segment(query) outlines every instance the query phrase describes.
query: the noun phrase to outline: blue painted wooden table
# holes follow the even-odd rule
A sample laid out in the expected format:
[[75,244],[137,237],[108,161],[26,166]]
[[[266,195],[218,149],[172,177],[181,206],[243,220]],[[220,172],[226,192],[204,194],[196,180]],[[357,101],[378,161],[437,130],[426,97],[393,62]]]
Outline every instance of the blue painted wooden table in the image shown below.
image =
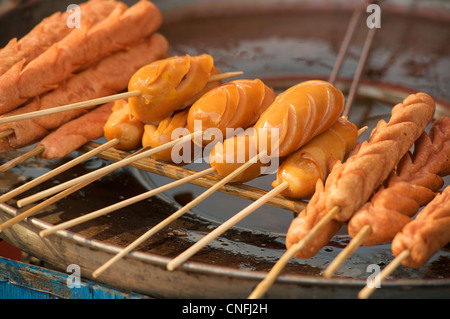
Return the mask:
[[144,299],[148,297],[132,292],[125,292],[87,280],[74,280],[73,275],[59,272],[13,260],[6,258],[0,257],[0,299]]

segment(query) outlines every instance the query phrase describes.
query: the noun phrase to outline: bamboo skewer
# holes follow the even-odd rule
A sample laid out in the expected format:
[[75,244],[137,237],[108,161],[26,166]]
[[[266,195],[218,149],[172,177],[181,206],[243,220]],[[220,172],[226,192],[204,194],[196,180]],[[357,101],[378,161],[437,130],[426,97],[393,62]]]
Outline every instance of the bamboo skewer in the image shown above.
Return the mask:
[[94,180],[100,178],[105,173],[109,173],[119,168],[130,164],[138,160],[152,155],[166,149],[172,147],[178,143],[182,143],[193,138],[198,135],[203,133],[200,131],[198,131],[174,140],[173,140],[155,148],[143,151],[138,154],[133,154],[129,157],[112,164],[89,173],[56,186],[23,199],[19,200],[17,203],[18,207],[22,207],[46,197],[52,195],[72,186],[76,184],[84,182],[86,180]]
[[72,110],[84,108],[107,103],[117,100],[138,96],[140,95],[140,91],[133,91],[129,92],[120,93],[108,96],[80,102],[70,104],[62,106],[54,107],[38,111],[31,112],[0,118],[0,124],[4,124],[19,121],[33,118],[62,112]]
[[48,199],[36,205],[24,212],[19,214],[0,225],[0,233],[6,229],[27,218],[37,213],[43,209],[54,203],[85,186],[89,181],[88,182],[84,182],[67,189]]
[[293,258],[296,253],[308,244],[310,240],[312,240],[317,233],[320,232],[325,225],[334,218],[335,215],[340,211],[340,207],[335,207],[326,214],[311,230],[305,238],[301,241],[296,243],[289,248],[277,262],[274,266],[269,272],[267,276],[258,285],[248,297],[250,299],[256,299],[261,298],[264,294],[272,285],[275,281],[278,276],[284,268],[291,258]]
[[330,75],[329,80],[330,83],[334,83],[336,80],[344,59],[346,55],[349,45],[356,29],[356,26],[359,21],[361,15],[363,10],[363,6],[360,6],[353,12],[352,17],[348,26],[342,43],[339,52],[333,69]]
[[216,170],[213,168],[209,168],[202,171],[192,175],[184,178],[162,186],[144,193],[122,201],[104,208],[98,210],[90,213],[68,221],[49,228],[44,230],[39,233],[40,237],[45,237],[63,229],[67,229],[74,226],[93,219],[107,214],[143,200],[175,187],[191,181],[205,175],[213,173]]
[[0,203],[3,203],[42,183],[51,178],[54,177],[88,159],[119,143],[119,139],[114,139],[102,145],[101,145],[86,153],[55,169],[54,169],[47,173],[38,177],[27,183],[1,196],[0,197]]
[[362,51],[358,64],[350,89],[347,99],[345,107],[343,112],[343,116],[348,116],[351,106],[356,95],[357,90],[359,86],[360,79],[369,54],[372,43],[376,32],[376,28],[371,28],[368,32]]
[[[104,104],[118,100],[122,99],[126,99],[132,97],[136,97],[141,95],[141,91],[135,90],[137,91],[132,91],[120,93],[108,96],[80,102],[70,104],[38,111],[31,112],[10,116],[0,118],[0,124],[2,124],[29,119],[41,116],[49,115],[70,110],[85,108],[97,105]],[[208,79],[208,82],[212,82],[232,77],[242,74],[244,73],[240,71],[234,72],[222,73],[213,75]]]
[[[178,179],[186,177],[197,172],[194,170],[179,166],[175,164],[163,163],[148,157],[129,164],[130,166],[145,171],[173,179]],[[259,188],[247,184],[233,183],[229,183],[217,191],[239,197],[255,201],[268,192],[263,189]],[[306,207],[306,201],[293,199],[280,196],[275,196],[265,204],[280,208],[298,213]],[[98,155],[99,158],[109,161],[117,161],[122,159],[127,152],[113,148],[103,152]],[[213,186],[218,180],[217,176],[210,175],[206,175],[190,182],[191,184],[207,188]],[[89,151],[96,146],[96,142],[91,142],[82,147],[82,151]]]
[[196,253],[226,231],[258,208],[263,205],[269,200],[280,193],[288,187],[288,182],[284,182],[278,186],[259,199],[248,206],[222,224],[210,233],[197,242],[192,246],[188,249],[172,260],[167,264],[167,270],[172,271],[179,266]]
[[0,139],[2,139],[14,133],[14,130],[12,129],[8,129],[2,132],[0,132]]
[[37,213],[50,205],[71,194],[77,191],[91,183],[95,181],[95,180],[108,174],[110,172],[104,172],[101,176],[85,180],[81,182],[63,190],[63,191],[48,199],[38,204],[26,211],[12,218],[0,225],[0,232],[29,217]]
[[12,160],[11,160],[4,164],[0,166],[0,172],[5,172],[9,170],[22,163],[30,158],[35,156],[43,152],[46,149],[42,146],[41,146],[23,154]]
[[411,251],[405,250],[402,252],[378,274],[369,282],[369,280],[367,284],[358,294],[358,299],[368,299],[375,289],[380,287],[382,281],[383,281],[391,274],[401,265],[402,261],[409,257]]
[[178,218],[198,204],[224,185],[232,180],[233,178],[241,173],[253,164],[260,158],[266,156],[266,152],[262,151],[230,174],[226,176],[220,181],[197,197],[186,205],[175,212],[152,228],[129,245],[99,268],[93,272],[93,278],[97,277],[108,268],[137,247],[146,240]]
[[13,198],[53,177],[54,177],[63,172],[92,157],[103,151],[116,145],[119,141],[118,139],[114,139],[102,145],[101,145],[86,153],[55,169],[54,169],[47,173],[38,177],[27,183],[1,196],[0,197],[0,203],[3,203]]
[[361,244],[367,237],[372,231],[371,226],[366,224],[361,230],[350,242],[338,255],[330,264],[324,272],[323,276],[327,278],[331,278],[334,273],[345,261],[352,254],[358,249]]

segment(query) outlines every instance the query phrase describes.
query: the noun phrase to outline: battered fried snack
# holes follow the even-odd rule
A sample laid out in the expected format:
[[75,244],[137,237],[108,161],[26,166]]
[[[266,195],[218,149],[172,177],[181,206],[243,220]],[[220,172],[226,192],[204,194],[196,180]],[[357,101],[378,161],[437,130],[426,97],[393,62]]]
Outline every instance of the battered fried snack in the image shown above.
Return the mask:
[[[323,183],[323,181],[318,180],[316,184],[316,189],[308,204],[306,209],[301,211],[297,217],[293,219],[287,233],[286,240],[286,245],[287,249],[307,236],[313,227],[323,218],[327,215],[327,210],[325,209],[326,195]],[[329,243],[330,239],[339,231],[344,223],[333,219],[327,223],[321,231],[302,249],[295,254],[295,257],[305,259],[313,257],[320,250]],[[335,165],[340,165],[337,161]]]
[[79,117],[64,124],[48,135],[37,144],[36,148],[43,146],[44,150],[39,156],[49,160],[53,159],[62,158],[76,150],[83,145],[92,140],[98,139],[103,136],[103,126],[112,112],[113,102],[111,102],[100,106],[93,110]]
[[381,186],[371,199],[355,213],[348,223],[348,232],[353,238],[366,225],[371,225],[371,233],[367,236],[362,244],[368,246],[390,242],[399,231],[407,224],[420,208],[432,200],[444,184],[442,177],[450,174],[450,117],[440,117],[433,124],[430,130],[430,134],[423,133],[416,143],[413,156],[409,152],[404,156],[397,167],[396,172],[391,174],[386,184]]
[[379,121],[369,140],[362,143],[359,151],[348,159],[345,164],[336,166],[330,174],[326,186],[326,207],[328,211],[336,207],[340,209],[335,218],[341,221],[347,221],[370,197],[373,193],[387,178],[402,158],[421,135],[433,117],[435,110],[435,104],[432,98],[424,93],[417,93],[409,96],[402,102],[393,107],[389,123]]
[[398,256],[403,251],[407,250],[411,253],[406,259],[402,261],[402,266],[413,268],[418,268],[422,266],[440,249],[450,242],[450,187],[446,187],[444,191],[433,199],[423,210],[419,212],[416,218],[405,226],[393,239],[391,249],[394,256]]
[[114,53],[140,42],[146,37],[154,33],[162,23],[162,15],[156,6],[151,2],[143,0],[128,8],[121,6],[116,7],[107,18],[91,27],[88,22],[80,28],[76,29],[60,41],[54,44],[44,52],[25,66],[23,60],[19,62],[0,77],[0,114],[13,110],[31,98],[52,90],[84,66],[94,63]]
[[[126,89],[129,79],[135,71],[144,65],[167,56],[168,52],[168,43],[165,37],[156,33],[144,41],[126,50],[121,51],[102,60],[97,64],[72,77],[57,89],[50,92],[20,108],[3,116],[7,116],[41,110],[49,108],[88,100],[114,94]],[[78,109],[53,114],[0,125],[0,131],[12,129],[14,133],[0,140],[0,152],[16,149],[33,143],[47,135],[52,130],[72,119],[85,113],[87,110]]]
[[[57,12],[45,18],[39,23],[28,33],[20,39],[15,38],[11,39],[7,45],[0,50],[0,76],[17,63],[24,60],[24,66],[37,57],[55,43],[61,40],[70,33],[74,29],[67,27],[67,19],[72,13],[68,11],[64,12]],[[89,0],[79,5],[82,13],[81,21],[90,21],[90,25],[93,26],[104,19],[118,6],[126,7],[125,3],[107,0]]]

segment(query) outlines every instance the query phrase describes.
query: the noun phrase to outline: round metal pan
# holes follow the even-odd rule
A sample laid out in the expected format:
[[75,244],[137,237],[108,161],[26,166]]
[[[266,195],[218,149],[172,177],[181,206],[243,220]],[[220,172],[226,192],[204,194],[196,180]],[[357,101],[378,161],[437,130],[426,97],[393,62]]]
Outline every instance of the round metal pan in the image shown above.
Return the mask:
[[[258,77],[279,91],[305,79],[314,78],[327,79],[332,69],[347,26],[357,1],[155,1],[164,14],[164,24],[159,31],[169,39],[171,55],[210,53],[222,71],[242,70],[248,78]],[[285,251],[284,236],[293,216],[293,212],[267,205],[251,215],[172,272],[167,271],[164,265],[222,222],[249,204],[249,200],[218,192],[104,272],[97,280],[118,288],[161,298],[246,298]],[[63,271],[71,264],[80,265],[84,277],[92,279],[91,273],[143,233],[205,189],[199,186],[187,185],[42,239],[38,235],[40,230],[114,203],[171,180],[136,168],[123,168],[103,178],[36,215],[4,231],[0,236],[17,247]],[[382,24],[376,35],[361,84],[359,94],[351,109],[350,119],[360,127],[367,125],[371,130],[379,119],[389,117],[390,108],[409,93],[423,91],[433,96],[439,104],[439,112],[447,113],[450,102],[449,78],[450,56],[450,13],[445,2],[386,1],[382,5]],[[389,244],[372,247],[361,247],[338,271],[335,278],[327,279],[320,276],[329,263],[350,240],[344,227],[327,246],[314,257],[307,260],[293,259],[265,296],[269,298],[355,298],[371,273],[365,270],[373,263],[383,268],[392,258]],[[401,267],[373,294],[372,298],[450,298],[450,253],[444,249],[439,252],[422,268],[413,270]],[[32,1],[0,17],[2,44],[24,33],[45,16],[77,1]],[[0,192],[5,192],[79,155],[76,151],[62,160],[45,161],[31,160],[3,174],[0,181]],[[0,222],[17,215],[14,201],[109,163],[104,159],[94,158],[0,206]],[[346,92],[355,70],[367,30],[364,13],[336,84]],[[249,183],[269,191],[273,176],[267,175]],[[26,149],[0,155],[0,161],[6,161],[26,151]],[[202,170],[206,165],[193,163],[188,168]],[[367,140],[370,129],[360,137]]]

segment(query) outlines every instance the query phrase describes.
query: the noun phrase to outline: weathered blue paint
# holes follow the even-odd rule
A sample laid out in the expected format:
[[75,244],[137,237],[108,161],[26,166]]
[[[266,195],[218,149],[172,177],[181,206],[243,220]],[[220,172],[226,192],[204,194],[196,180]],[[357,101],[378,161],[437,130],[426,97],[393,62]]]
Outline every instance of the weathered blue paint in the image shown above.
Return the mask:
[[125,292],[90,281],[81,279],[80,287],[68,288],[67,281],[69,275],[44,268],[0,257],[0,299],[144,299],[148,297],[132,292]]

